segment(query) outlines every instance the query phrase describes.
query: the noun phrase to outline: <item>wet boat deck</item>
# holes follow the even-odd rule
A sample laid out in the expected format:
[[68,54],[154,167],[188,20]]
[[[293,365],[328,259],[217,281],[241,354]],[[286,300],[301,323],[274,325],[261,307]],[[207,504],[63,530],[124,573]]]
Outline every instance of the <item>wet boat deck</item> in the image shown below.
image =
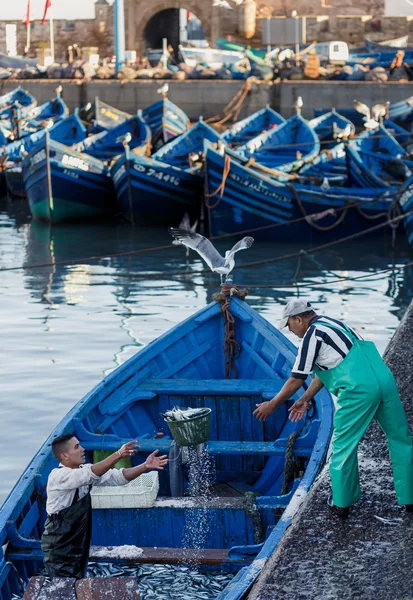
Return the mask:
[[[307,500],[248,596],[248,600],[302,599],[343,600],[351,599],[374,600],[411,600],[413,596],[413,515],[397,504],[393,486],[392,474],[386,440],[377,424],[373,422],[360,446],[359,457],[362,499],[351,511],[347,522],[342,522],[329,514],[326,508],[326,500],[330,492],[329,470],[325,468],[310,493]],[[411,342],[413,334],[413,304],[411,304],[385,353],[385,359],[395,375],[411,428],[413,430],[413,346]]]

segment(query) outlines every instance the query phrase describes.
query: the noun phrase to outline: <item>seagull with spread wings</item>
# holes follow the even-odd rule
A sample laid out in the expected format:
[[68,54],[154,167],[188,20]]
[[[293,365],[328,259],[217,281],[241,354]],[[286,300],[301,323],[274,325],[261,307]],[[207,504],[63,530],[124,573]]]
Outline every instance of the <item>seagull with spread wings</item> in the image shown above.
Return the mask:
[[226,251],[225,258],[220,254],[209,240],[200,234],[180,228],[170,228],[169,231],[173,237],[183,245],[196,251],[207,264],[213,272],[219,273],[222,284],[224,274],[226,278],[233,269],[235,265],[235,261],[234,254],[239,251],[250,248],[255,240],[251,237],[247,236],[235,244],[231,250]]

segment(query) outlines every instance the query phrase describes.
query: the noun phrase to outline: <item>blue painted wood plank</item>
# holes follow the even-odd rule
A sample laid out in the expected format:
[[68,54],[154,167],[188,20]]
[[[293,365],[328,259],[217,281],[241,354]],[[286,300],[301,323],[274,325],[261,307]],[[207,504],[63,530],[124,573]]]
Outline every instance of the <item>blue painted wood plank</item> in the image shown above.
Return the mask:
[[[276,375],[269,365],[266,365],[268,372],[272,377],[265,379],[254,380],[234,379],[206,379],[202,380],[192,379],[148,379],[140,384],[138,391],[149,390],[159,393],[164,393],[188,395],[196,394],[203,395],[236,396],[274,392],[274,394],[280,390],[285,381]],[[253,355],[260,361],[263,360],[252,350]]]
[[176,361],[164,371],[160,374],[159,379],[171,377],[183,369],[188,365],[192,363],[198,358],[212,348],[210,342],[205,342],[205,343],[189,352],[187,351],[181,359]]
[[39,507],[37,501],[35,501],[30,508],[28,512],[24,518],[18,529],[20,534],[25,537],[31,536],[40,517]]

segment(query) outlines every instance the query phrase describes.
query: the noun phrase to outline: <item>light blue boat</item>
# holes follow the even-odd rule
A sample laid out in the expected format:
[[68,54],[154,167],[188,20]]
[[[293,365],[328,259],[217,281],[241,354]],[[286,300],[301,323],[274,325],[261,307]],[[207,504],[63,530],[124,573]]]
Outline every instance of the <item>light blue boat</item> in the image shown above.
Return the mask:
[[336,132],[347,129],[348,133],[347,137],[353,136],[355,132],[355,127],[353,123],[334,109],[333,110],[313,119],[308,122],[309,126],[314,129],[322,145],[322,149],[327,148],[337,143],[336,138]]
[[94,103],[89,103],[84,107],[80,109],[79,114],[80,118],[88,125],[88,134],[94,134],[111,129],[119,125],[133,116],[133,115],[122,111],[100,100],[99,97],[95,97]]
[[221,137],[225,143],[232,147],[236,147],[244,144],[262,133],[273,129],[285,122],[285,119],[277,112],[268,106],[254,113],[248,117],[236,123],[230,128],[223,132]]
[[[226,365],[224,350],[224,321],[220,305],[213,302],[160,337],[106,377],[67,414],[32,460],[3,505],[0,515],[0,599],[9,600],[42,566],[42,553],[39,540],[45,523],[44,488],[49,472],[58,465],[51,452],[51,441],[61,433],[73,433],[85,448],[88,462],[92,460],[94,451],[115,451],[127,440],[135,438],[140,446],[138,455],[132,458],[133,464],[140,463],[155,449],[168,454],[173,440],[161,414],[174,405],[211,408],[211,430],[207,448],[215,464],[217,486],[213,488],[211,501],[195,497],[171,497],[170,482],[171,463],[159,475],[159,495],[152,508],[94,508],[91,559],[106,563],[111,561],[108,548],[131,544],[142,548],[142,555],[132,561],[139,563],[161,562],[174,563],[195,557],[203,569],[219,568],[236,574],[229,586],[216,596],[216,600],[241,600],[260,574],[304,500],[324,462],[332,430],[332,400],[325,388],[316,396],[314,410],[298,423],[292,423],[287,416],[290,403],[283,405],[264,423],[251,416],[257,402],[270,398],[278,392],[288,377],[296,355],[296,349],[288,339],[246,303],[233,297],[229,306],[235,322],[236,338],[242,349],[235,361],[238,378],[225,379]],[[191,540],[184,549],[183,534],[189,516],[196,522],[199,517],[210,526],[201,547]],[[283,477],[287,441],[298,434],[293,450],[296,475]]]
[[316,133],[302,117],[300,114],[296,114],[280,125],[276,128],[257,136],[242,146],[238,147],[237,152],[254,161],[268,168],[288,172],[298,169],[307,162],[312,160],[320,153],[320,142]]

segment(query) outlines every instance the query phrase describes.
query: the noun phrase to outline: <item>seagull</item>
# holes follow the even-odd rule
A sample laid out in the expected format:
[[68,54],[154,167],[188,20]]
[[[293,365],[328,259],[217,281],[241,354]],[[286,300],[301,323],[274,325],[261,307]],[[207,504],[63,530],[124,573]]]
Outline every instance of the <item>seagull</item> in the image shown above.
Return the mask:
[[368,119],[364,124],[364,127],[369,130],[373,130],[377,128],[378,128],[379,124],[376,120],[371,118],[372,119]]
[[132,139],[132,134],[129,132],[128,131],[125,135],[121,136],[119,136],[116,140],[117,143],[122,143],[125,149],[128,146]]
[[157,90],[157,93],[162,94],[163,97],[166,97],[168,93],[169,89],[169,87],[168,83],[165,83],[162,87]]
[[226,1],[228,0],[213,0],[212,6],[215,7],[225,8],[228,9],[233,10],[233,7]]
[[301,96],[298,96],[297,100],[296,101],[295,106],[294,104],[297,113],[301,113],[301,110],[303,106],[303,101]]
[[351,136],[352,132],[352,125],[349,123],[342,129],[339,128],[336,122],[333,122],[333,135],[334,139],[347,139]]
[[220,254],[209,240],[200,234],[180,228],[170,228],[169,231],[172,236],[182,244],[195,250],[213,271],[219,273],[221,280],[221,285],[223,276],[228,276],[235,266],[234,254],[237,252],[251,247],[254,241],[254,238],[247,236],[235,244],[232,249],[225,252],[225,258]]
[[376,120],[378,122],[380,122],[387,116],[388,110],[390,103],[388,100],[386,103],[382,104],[377,104],[372,107],[372,118]]
[[86,111],[90,110],[90,109],[92,105],[92,104],[93,103],[89,102],[85,105],[84,110]]
[[232,0],[235,5],[239,6],[243,4],[245,0]]
[[63,89],[62,85],[59,85],[56,89],[56,91],[55,89],[57,95],[60,96],[62,94],[63,90]]
[[370,118],[370,110],[368,106],[356,100],[353,100],[354,106],[357,112],[364,115],[367,119],[368,121]]
[[324,178],[321,185],[321,189],[323,192],[327,192],[330,188],[330,185],[328,180],[327,177],[324,177]]
[[[187,231],[195,233],[198,224],[198,220],[196,220],[192,226],[190,223],[190,219],[188,213],[185,213],[181,221],[178,229]],[[177,245],[185,245],[180,240],[176,239],[172,240],[172,244]],[[189,247],[186,247],[186,255],[188,258],[189,254]]]

